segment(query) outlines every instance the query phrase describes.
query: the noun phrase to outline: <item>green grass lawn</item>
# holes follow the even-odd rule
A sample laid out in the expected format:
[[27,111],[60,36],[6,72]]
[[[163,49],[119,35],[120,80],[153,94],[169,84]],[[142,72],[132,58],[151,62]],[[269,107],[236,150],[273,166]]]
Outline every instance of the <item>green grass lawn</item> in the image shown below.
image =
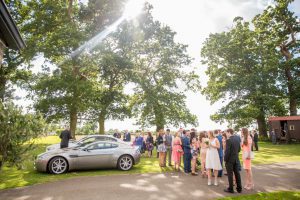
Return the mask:
[[[30,152],[26,155],[24,155],[26,158],[23,164],[24,168],[19,170],[15,167],[4,166],[0,174],[0,189],[20,187],[40,183],[74,177],[83,176],[109,175],[122,174],[145,173],[157,173],[171,171],[172,169],[171,167],[161,168],[159,166],[158,159],[153,157],[149,158],[143,155],[140,163],[132,168],[132,170],[125,172],[116,169],[106,170],[102,170],[82,171],[72,172],[60,175],[53,175],[45,173],[40,173],[35,171],[33,165],[33,161],[35,156],[45,151],[46,146],[51,145],[49,144],[59,143],[59,138],[56,136],[50,136],[42,138],[36,140],[36,148]],[[277,162],[300,161],[300,157],[299,144],[285,145],[272,145],[271,143],[261,142],[260,145],[260,150],[255,156],[254,164],[268,164],[272,163]]]
[[259,200],[293,200],[300,199],[300,191],[277,191],[279,192],[261,193],[254,194],[248,195],[244,195],[233,197],[227,197],[219,199],[220,200],[254,200],[252,199]]

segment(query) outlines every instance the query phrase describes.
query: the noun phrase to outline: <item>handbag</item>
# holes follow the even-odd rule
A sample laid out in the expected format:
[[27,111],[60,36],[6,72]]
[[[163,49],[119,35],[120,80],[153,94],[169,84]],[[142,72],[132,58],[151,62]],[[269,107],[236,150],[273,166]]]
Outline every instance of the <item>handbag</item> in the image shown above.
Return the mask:
[[178,149],[177,152],[182,153],[184,151],[182,149]]
[[254,152],[250,151],[250,156],[249,156],[249,152],[248,151],[244,151],[246,152],[243,152],[242,158],[245,160],[249,157],[250,157],[251,160],[255,159],[254,158]]

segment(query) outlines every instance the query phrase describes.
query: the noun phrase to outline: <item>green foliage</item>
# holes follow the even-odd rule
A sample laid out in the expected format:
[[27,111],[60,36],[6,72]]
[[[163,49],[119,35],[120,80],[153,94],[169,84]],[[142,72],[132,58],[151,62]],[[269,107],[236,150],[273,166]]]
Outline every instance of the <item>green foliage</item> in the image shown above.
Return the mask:
[[144,12],[139,18],[128,23],[123,24],[118,35],[123,39],[119,42],[129,50],[125,53],[134,65],[130,79],[135,85],[134,89],[135,93],[131,99],[132,114],[138,119],[138,124],[144,127],[155,125],[159,129],[164,127],[164,125],[173,125],[177,126],[181,124],[191,124],[196,125],[197,121],[195,116],[187,109],[185,102],[186,97],[184,92],[188,90],[197,90],[199,85],[198,76],[194,73],[193,69],[189,67],[191,59],[186,52],[187,46],[173,41],[176,33],[167,26],[162,25],[160,22],[154,20],[151,14],[151,6],[146,4]]
[[202,91],[212,103],[222,100],[228,103],[215,114],[211,118],[216,121],[223,122],[225,120],[237,128],[250,125],[256,120],[259,127],[260,134],[266,134],[266,123],[265,118],[270,115],[281,115],[286,113],[284,105],[284,101],[280,98],[280,91],[276,86],[277,68],[279,63],[279,59],[275,49],[271,49],[262,44],[260,36],[255,31],[251,30],[249,22],[244,22],[242,18],[236,18],[232,29],[226,32],[211,34],[205,42],[201,52],[203,58],[203,63],[208,65],[207,74],[209,78],[207,85]]
[[299,55],[300,47],[300,40],[298,36],[300,32],[300,28],[299,19],[294,13],[289,10],[289,4],[294,0],[275,0],[275,6],[270,6],[265,9],[263,13],[258,15],[253,19],[253,23],[255,27],[256,33],[259,35],[265,46],[269,47],[271,49],[276,51],[280,58],[278,59],[279,63],[276,70],[278,71],[277,82],[278,86],[281,90],[281,93],[284,94],[289,103],[289,107],[290,115],[297,115],[297,109],[300,105],[300,64],[299,66],[300,59]]
[[[104,133],[104,120],[109,119],[121,119],[133,115],[139,118],[140,125],[156,125],[161,128],[166,124],[196,124],[196,117],[186,108],[184,92],[189,89],[198,90],[198,78],[191,69],[185,72],[192,59],[186,54],[186,45],[174,42],[175,33],[167,26],[161,25],[158,21],[154,21],[151,14],[151,6],[146,4],[144,14],[135,21],[125,21],[119,29],[88,55],[77,55],[68,60],[70,54],[89,39],[103,30],[120,16],[124,7],[124,1],[113,0],[109,1],[101,1],[89,0],[87,4],[83,4],[76,1],[52,1],[48,0],[42,1],[31,0],[27,1],[16,1],[12,0],[8,2],[28,46],[23,53],[22,62],[26,61],[30,62],[35,56],[43,55],[47,62],[56,67],[56,71],[50,72],[46,64],[42,66],[44,71],[31,79],[31,84],[28,88],[32,91],[32,96],[35,103],[34,107],[43,113],[48,121],[70,120],[71,133],[74,137],[78,115],[99,121],[100,133]],[[138,102],[136,95],[132,98],[124,93],[124,86],[130,82],[136,84],[136,94],[140,93]],[[145,73],[149,73],[149,77],[144,77]],[[176,90],[181,87],[181,91]]]
[[[104,135],[104,121],[107,119],[123,119],[131,114],[128,106],[128,102],[129,96],[124,93],[124,87],[129,81],[129,72],[132,68],[132,65],[129,60],[124,57],[118,52],[117,53],[116,49],[120,47],[115,47],[115,41],[108,39],[98,48],[93,52],[91,59],[93,63],[97,69],[97,76],[98,78],[94,80],[91,94],[88,101],[89,105],[88,114],[89,118],[97,120],[99,123],[100,128],[99,133]],[[114,45],[115,51],[112,48]]]
[[241,16],[234,19],[234,26],[230,31],[219,33],[211,34],[204,44],[201,54],[203,58],[203,64],[208,64],[207,74],[209,78],[208,84],[202,91],[208,98],[213,103],[221,100],[228,103],[210,118],[216,121],[221,122],[227,121],[237,128],[250,125],[256,121],[258,124],[260,134],[266,134],[266,117],[273,115],[287,115],[286,105],[289,101],[289,110],[291,115],[296,115],[299,104],[300,91],[299,66],[299,39],[295,36],[300,32],[300,27],[297,16],[288,9],[288,5],[293,1],[287,0],[279,0],[275,2],[275,6],[270,6],[261,14],[256,16],[253,20],[253,27],[251,30],[249,22],[245,22]]
[[[4,52],[2,63],[0,63],[0,98],[2,102],[11,100],[14,98],[13,93],[14,91],[13,86],[26,87],[28,81],[31,76],[31,72],[29,69],[31,66],[27,58],[26,54],[22,51],[21,52],[6,48]],[[12,16],[15,20],[18,27],[21,28],[24,22],[28,15],[27,8],[19,1],[10,0],[5,2],[6,3]]]
[[88,135],[95,134],[97,128],[97,124],[94,122],[87,122],[80,128],[79,128],[78,132],[80,133],[78,134],[84,135]]
[[41,115],[37,114],[22,114],[21,109],[15,106],[11,103],[4,104],[0,103],[0,153],[2,160],[1,159],[2,164],[6,162],[11,164],[20,166],[23,156],[26,152],[31,150],[33,142],[32,139],[36,138],[42,134],[44,129],[45,123]]
[[91,57],[84,55],[77,55],[68,60],[69,55],[97,33],[105,28],[105,26],[113,22],[120,14],[120,10],[122,6],[122,1],[104,1],[100,2],[90,0],[87,5],[76,2],[67,5],[65,1],[59,1],[29,1],[25,4],[30,8],[29,14],[31,17],[24,25],[23,31],[25,32],[27,45],[32,55],[43,54],[46,60],[57,67],[55,71],[51,73],[45,68],[46,70],[33,79],[33,92],[35,95],[35,108],[42,112],[49,121],[65,119],[70,120],[70,130],[74,137],[76,128],[78,115],[87,111],[92,105],[89,104],[94,97],[95,92],[94,88],[98,88],[97,81],[100,63],[93,62]]

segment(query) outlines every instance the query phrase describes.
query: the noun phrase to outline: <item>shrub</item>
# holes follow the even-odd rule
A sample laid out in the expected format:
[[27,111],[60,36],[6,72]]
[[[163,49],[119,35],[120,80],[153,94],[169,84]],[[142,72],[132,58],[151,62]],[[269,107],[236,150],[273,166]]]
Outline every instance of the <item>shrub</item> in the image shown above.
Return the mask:
[[0,102],[0,164],[0,170],[2,165],[6,162],[10,164],[20,166],[22,162],[22,157],[28,150],[32,149],[33,145],[33,139],[37,137],[42,134],[45,126],[45,122],[40,114],[22,114],[22,110],[14,105],[13,103],[8,103],[4,104]]

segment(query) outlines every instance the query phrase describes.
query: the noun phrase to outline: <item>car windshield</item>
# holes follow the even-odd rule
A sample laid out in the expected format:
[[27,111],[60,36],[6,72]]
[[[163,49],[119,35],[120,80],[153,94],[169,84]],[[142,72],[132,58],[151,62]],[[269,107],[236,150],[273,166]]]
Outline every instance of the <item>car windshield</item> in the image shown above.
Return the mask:
[[82,147],[83,146],[87,146],[85,145],[90,144],[96,141],[112,141],[116,142],[118,140],[116,139],[111,137],[103,136],[93,136],[95,137],[90,137],[82,138],[82,139],[78,141],[78,146]]

